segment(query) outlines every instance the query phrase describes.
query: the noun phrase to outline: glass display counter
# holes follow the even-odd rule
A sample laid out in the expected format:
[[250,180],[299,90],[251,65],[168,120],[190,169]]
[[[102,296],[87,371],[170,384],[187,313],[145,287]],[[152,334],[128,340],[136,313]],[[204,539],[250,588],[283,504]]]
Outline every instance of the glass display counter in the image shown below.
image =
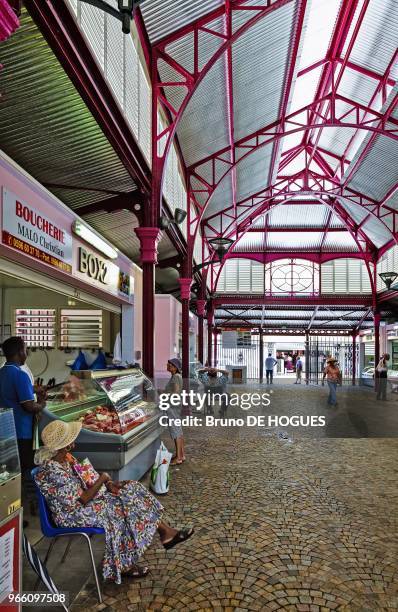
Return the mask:
[[0,522],[7,517],[20,507],[21,493],[21,476],[18,449],[14,421],[13,410],[9,408],[0,408]]
[[77,439],[74,454],[81,458],[88,457],[98,471],[108,471],[116,479],[140,478],[153,464],[160,438],[159,413],[156,401],[156,394],[151,382],[138,367],[124,370],[115,370],[83,371],[73,372],[67,382],[51,389],[41,421],[41,428],[51,420],[58,418],[68,422],[79,420],[82,424],[82,430]]

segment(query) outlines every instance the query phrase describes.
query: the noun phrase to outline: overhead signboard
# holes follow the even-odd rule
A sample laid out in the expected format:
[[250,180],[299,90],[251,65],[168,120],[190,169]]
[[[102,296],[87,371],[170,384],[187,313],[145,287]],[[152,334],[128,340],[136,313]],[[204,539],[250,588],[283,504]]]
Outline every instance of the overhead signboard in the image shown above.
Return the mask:
[[40,211],[23,201],[10,191],[3,189],[2,236],[2,243],[7,246],[24,254],[67,273],[72,273],[72,236],[65,228],[58,225]]

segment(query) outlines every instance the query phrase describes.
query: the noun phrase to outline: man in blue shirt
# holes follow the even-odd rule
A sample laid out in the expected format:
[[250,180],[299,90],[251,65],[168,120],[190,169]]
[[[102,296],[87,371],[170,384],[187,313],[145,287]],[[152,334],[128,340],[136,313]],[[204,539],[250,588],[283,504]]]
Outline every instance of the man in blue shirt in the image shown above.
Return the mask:
[[277,360],[276,359],[272,357],[272,353],[269,353],[269,354],[265,361],[266,373],[266,380],[267,384],[272,384],[273,382],[273,370],[276,364],[277,364]]
[[26,485],[30,478],[30,470],[34,467],[33,434],[35,415],[41,412],[45,406],[45,390],[39,388],[37,392],[38,397],[35,401],[34,389],[28,374],[21,369],[27,358],[25,343],[21,337],[10,337],[3,343],[2,347],[6,362],[0,369],[0,407],[8,407],[13,409],[16,430],[24,493],[26,494]]

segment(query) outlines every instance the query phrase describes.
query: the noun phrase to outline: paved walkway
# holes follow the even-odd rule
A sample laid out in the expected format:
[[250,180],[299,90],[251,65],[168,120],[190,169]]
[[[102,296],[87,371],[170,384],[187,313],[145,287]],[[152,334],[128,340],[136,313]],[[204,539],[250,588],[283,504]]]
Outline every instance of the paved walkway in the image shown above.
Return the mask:
[[[186,428],[188,460],[180,469],[173,468],[170,493],[161,499],[174,525],[196,524],[196,534],[190,541],[168,552],[163,550],[157,539],[145,555],[145,562],[151,567],[151,575],[140,582],[127,580],[120,586],[104,585],[104,605],[96,605],[95,592],[90,585],[82,594],[72,610],[141,611],[208,610],[231,611],[250,610],[347,611],[398,610],[398,535],[397,530],[398,488],[398,439],[355,439],[359,432],[346,416],[349,409],[367,423],[370,410],[376,411],[373,393],[366,390],[343,390],[340,397],[340,408],[329,417],[333,422],[340,410],[342,420],[352,424],[352,439],[311,439],[295,434],[292,442],[278,439],[276,430],[264,428]],[[325,389],[274,388],[275,402],[296,413],[304,405],[318,406],[321,414],[325,412]],[[398,412],[398,403],[388,401],[388,411]]]

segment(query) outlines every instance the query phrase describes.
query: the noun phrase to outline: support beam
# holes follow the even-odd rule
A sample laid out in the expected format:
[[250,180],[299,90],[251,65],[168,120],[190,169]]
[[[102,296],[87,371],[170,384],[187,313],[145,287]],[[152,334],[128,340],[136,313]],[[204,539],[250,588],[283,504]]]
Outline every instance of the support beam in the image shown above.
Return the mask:
[[380,360],[380,325],[381,317],[379,313],[375,311],[374,316],[374,332],[375,356],[374,373],[375,371],[374,380],[375,390],[378,391],[378,380],[377,373],[376,369]]
[[150,193],[151,185],[151,171],[111,90],[85,38],[65,2],[51,2],[40,0],[25,0],[25,6],[40,30],[70,79],[93,115],[134,181],[143,192]]
[[319,308],[319,306],[315,306],[313,313],[307,328],[307,332],[310,331],[314,321],[317,315]]
[[352,385],[355,386],[356,382],[356,366],[357,368],[356,353],[357,344],[356,340],[357,336],[357,332],[355,330],[352,335]]
[[204,317],[206,300],[200,298],[197,302],[198,329],[198,361],[204,366]]
[[186,278],[180,277],[179,279],[181,300],[182,302],[182,374],[185,386],[189,387],[189,317],[190,311],[189,307],[190,303],[190,291],[192,283],[192,278]]
[[101,211],[110,212],[114,212],[125,209],[131,211],[137,215],[141,209],[145,202],[145,198],[142,193],[137,190],[127,193],[121,194],[108,198],[77,208],[76,213],[82,217]]
[[142,363],[143,369],[148,377],[152,378],[154,374],[154,341],[155,319],[155,266],[157,262],[157,247],[161,234],[159,229],[155,227],[141,227],[134,230],[140,241],[140,255],[143,272],[142,317],[142,326],[143,358]]
[[260,326],[259,331],[259,381],[261,385],[263,383],[264,375],[264,348],[263,331],[262,326]]

